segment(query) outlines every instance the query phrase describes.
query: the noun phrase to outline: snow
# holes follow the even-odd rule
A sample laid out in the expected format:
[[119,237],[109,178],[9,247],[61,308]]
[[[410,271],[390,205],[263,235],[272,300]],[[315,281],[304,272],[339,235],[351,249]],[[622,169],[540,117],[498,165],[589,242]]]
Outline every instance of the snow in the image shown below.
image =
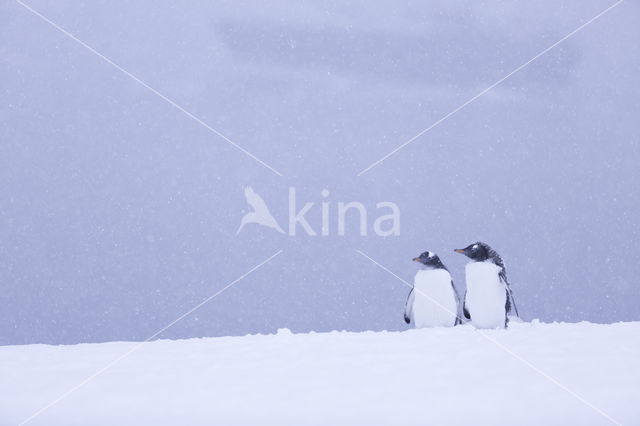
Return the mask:
[[458,309],[456,297],[451,282],[451,277],[448,271],[441,269],[422,269],[417,272],[414,281],[413,312],[414,327],[418,328],[438,326],[453,326],[456,320]]
[[504,328],[505,320],[506,286],[499,278],[500,267],[490,261],[483,262],[471,262],[466,265],[466,282],[467,288],[465,300],[466,307],[471,316],[471,320],[476,327],[481,328]]
[[[294,334],[282,329],[276,334],[150,342],[27,424],[39,425],[216,425],[325,425],[330,424],[367,425],[482,424],[537,425],[611,425],[611,421],[483,336],[489,337],[521,357],[622,424],[640,424],[640,339],[640,322],[600,325],[588,323],[532,323],[515,323],[507,330],[476,331],[470,326],[410,330],[402,332],[343,332]],[[0,347],[0,425],[15,425],[135,345],[135,341],[65,346],[32,345]]]

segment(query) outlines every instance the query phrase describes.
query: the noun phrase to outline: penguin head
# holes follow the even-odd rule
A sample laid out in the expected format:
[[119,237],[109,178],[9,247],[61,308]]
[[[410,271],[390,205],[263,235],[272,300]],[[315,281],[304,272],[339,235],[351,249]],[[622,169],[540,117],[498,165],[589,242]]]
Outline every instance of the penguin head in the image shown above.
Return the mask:
[[489,259],[491,250],[489,246],[481,242],[477,242],[470,245],[463,249],[455,249],[454,251],[458,253],[464,254],[472,260],[478,262],[482,262]]
[[425,266],[429,268],[436,269],[447,269],[436,254],[432,252],[427,251],[422,253],[419,257],[413,258],[413,261],[418,262]]

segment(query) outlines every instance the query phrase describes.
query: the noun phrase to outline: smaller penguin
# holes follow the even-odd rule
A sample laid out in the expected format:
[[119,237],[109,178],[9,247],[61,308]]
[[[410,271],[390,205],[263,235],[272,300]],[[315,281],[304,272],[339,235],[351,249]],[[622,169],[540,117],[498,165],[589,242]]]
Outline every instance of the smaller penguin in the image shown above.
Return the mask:
[[479,328],[506,328],[509,320],[508,315],[512,307],[519,317],[507,277],[504,262],[498,253],[485,243],[476,242],[463,249],[457,249],[453,251],[466,255],[472,260],[465,267],[466,277],[466,289],[463,304],[463,313],[466,318],[471,320],[474,325]]
[[428,251],[412,260],[421,263],[422,267],[414,277],[414,286],[408,296],[404,316],[405,322],[409,324],[413,318],[414,328],[435,327],[451,327],[460,323],[458,312],[459,299],[449,272],[436,254]]

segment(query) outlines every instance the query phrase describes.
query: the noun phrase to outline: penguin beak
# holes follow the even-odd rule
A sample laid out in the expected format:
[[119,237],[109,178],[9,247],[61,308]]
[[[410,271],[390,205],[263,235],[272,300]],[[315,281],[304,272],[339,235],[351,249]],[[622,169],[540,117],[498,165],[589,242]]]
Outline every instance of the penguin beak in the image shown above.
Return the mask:
[[411,259],[416,262],[419,262],[420,260],[420,258],[418,257]]
[[460,253],[464,254],[465,252],[465,250],[463,249],[456,249],[454,250],[456,253]]

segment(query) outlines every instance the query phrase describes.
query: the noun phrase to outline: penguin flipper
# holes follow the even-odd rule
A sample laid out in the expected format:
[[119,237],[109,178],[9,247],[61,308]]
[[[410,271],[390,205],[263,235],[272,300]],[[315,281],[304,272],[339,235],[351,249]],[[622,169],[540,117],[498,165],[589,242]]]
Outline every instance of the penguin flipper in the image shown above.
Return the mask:
[[462,324],[462,320],[459,314],[460,300],[459,296],[455,288],[455,286],[453,280],[451,280],[451,284],[455,299],[456,305],[456,317],[454,322],[454,326]]
[[507,285],[507,304],[508,302],[507,312],[510,312],[512,307],[513,307],[516,317],[520,318],[520,316],[516,305],[515,302],[511,288]]
[[513,295],[510,285],[506,276],[506,272],[504,268],[500,271],[499,276],[501,280],[504,284],[506,288],[507,295],[506,310],[507,314],[510,313],[513,307],[516,317],[520,318],[520,317]]
[[466,290],[465,292],[463,304],[463,313],[464,317],[468,320],[472,319],[471,318],[470,314],[466,307]]
[[412,288],[408,296],[405,308],[404,317],[405,322],[410,325],[413,306],[415,296],[414,293],[414,289]]

